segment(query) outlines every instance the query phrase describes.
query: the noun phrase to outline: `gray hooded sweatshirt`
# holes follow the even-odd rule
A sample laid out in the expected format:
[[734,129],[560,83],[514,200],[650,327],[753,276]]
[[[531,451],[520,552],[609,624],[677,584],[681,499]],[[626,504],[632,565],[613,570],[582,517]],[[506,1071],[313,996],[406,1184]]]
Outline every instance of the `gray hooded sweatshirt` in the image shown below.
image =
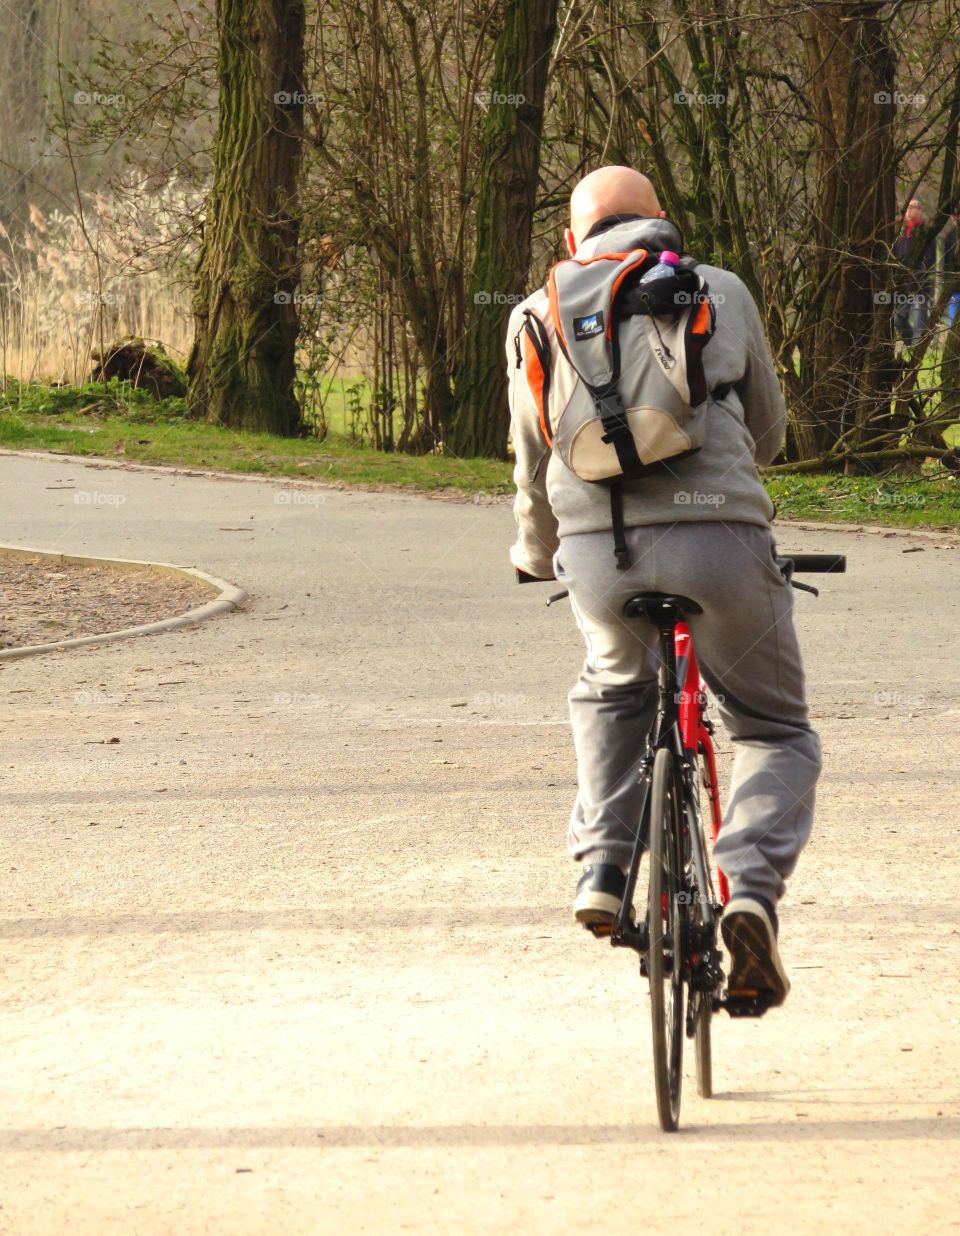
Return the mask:
[[[698,265],[716,304],[716,332],[702,354],[708,390],[729,384],[729,392],[720,399],[711,398],[705,444],[698,452],[623,485],[625,526],[698,521],[743,522],[767,526],[775,510],[760,481],[756,466],[768,466],[781,450],[787,412],[758,310],[744,283],[734,274],[706,264]],[[609,490],[604,485],[581,480],[549,449],[540,428],[537,407],[522,367],[516,366],[516,339],[523,326],[523,309],[531,309],[545,324],[555,364],[558,346],[545,287],[518,305],[511,315],[506,343],[508,361],[512,440],[516,457],[514,476],[517,492],[514,510],[519,536],[510,553],[513,565],[539,578],[553,578],[552,558],[563,535],[612,530]],[[577,250],[578,259],[641,247],[681,250],[681,236],[668,220],[644,219],[619,223],[585,240]]]

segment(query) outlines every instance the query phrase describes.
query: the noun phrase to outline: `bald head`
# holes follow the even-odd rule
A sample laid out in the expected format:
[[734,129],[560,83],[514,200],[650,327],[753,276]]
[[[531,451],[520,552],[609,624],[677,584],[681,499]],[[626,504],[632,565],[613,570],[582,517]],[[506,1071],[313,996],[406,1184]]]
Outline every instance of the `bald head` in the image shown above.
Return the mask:
[[650,218],[663,217],[655,189],[647,177],[632,168],[614,165],[600,168],[584,177],[575,187],[571,195],[570,210],[570,232],[576,244],[580,244],[595,222],[612,215],[637,215]]

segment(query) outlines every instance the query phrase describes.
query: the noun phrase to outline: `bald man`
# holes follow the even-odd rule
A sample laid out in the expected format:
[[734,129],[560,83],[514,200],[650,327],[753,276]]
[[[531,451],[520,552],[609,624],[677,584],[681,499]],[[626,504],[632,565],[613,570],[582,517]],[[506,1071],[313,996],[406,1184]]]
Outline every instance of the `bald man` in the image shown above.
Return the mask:
[[[700,264],[717,309],[716,332],[702,355],[710,398],[705,445],[622,485],[629,567],[619,570],[611,552],[611,505],[606,487],[579,479],[547,445],[521,356],[525,310],[544,322],[553,368],[559,348],[545,288],[533,293],[512,313],[507,340],[518,534],[510,559],[522,575],[563,581],[586,646],[586,661],[568,700],[578,769],[578,791],[569,823],[568,848],[583,869],[573,903],[576,920],[596,931],[612,923],[621,903],[641,806],[640,769],[657,702],[658,632],[644,619],[624,619],[623,602],[640,590],[691,596],[704,612],[689,617],[702,669],[736,751],[729,800],[715,854],[732,887],[722,931],[731,954],[729,986],[766,988],[770,1004],[782,1003],[790,987],[778,950],[778,903],[812,828],[814,789],[822,765],[819,738],[809,725],[802,664],[792,619],[792,592],[775,564],[776,549],[770,526],[774,510],[757,473],[780,452],[785,426],[785,406],[757,308],[740,278],[719,268]],[[636,249],[683,251],[679,231],[665,216],[650,180],[630,167],[603,167],[584,178],[573,190],[565,239],[570,255],[580,260]],[[549,405],[553,425],[564,410]]]

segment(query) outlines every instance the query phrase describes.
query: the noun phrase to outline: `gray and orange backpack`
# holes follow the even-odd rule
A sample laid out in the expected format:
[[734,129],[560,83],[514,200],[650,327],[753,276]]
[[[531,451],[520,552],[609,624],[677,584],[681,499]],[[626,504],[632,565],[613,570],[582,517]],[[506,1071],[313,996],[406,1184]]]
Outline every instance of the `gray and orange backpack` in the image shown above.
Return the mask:
[[706,439],[709,396],[721,399],[730,387],[708,391],[701,356],[716,327],[715,307],[695,261],[670,252],[639,248],[616,247],[617,233],[629,234],[631,225],[624,223],[610,229],[603,238],[613,242],[613,249],[587,258],[574,257],[557,263],[549,273],[546,290],[560,351],[554,360],[544,322],[531,310],[525,308],[523,324],[515,340],[516,355],[538,408],[540,427],[547,445],[578,478],[608,486],[618,569],[629,566],[623,515],[623,485],[700,449]]

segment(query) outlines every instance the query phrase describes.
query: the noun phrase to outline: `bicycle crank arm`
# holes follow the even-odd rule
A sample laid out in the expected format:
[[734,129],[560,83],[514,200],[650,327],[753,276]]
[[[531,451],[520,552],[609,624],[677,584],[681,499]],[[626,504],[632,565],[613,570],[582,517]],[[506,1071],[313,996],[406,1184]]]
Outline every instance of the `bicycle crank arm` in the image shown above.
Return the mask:
[[649,935],[647,923],[634,924],[629,922],[621,922],[618,928],[612,931],[610,938],[610,942],[613,947],[625,947],[633,949],[642,955],[646,953],[649,947]]

